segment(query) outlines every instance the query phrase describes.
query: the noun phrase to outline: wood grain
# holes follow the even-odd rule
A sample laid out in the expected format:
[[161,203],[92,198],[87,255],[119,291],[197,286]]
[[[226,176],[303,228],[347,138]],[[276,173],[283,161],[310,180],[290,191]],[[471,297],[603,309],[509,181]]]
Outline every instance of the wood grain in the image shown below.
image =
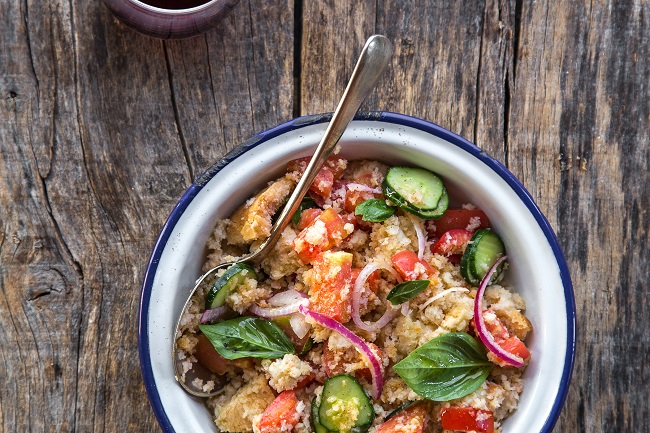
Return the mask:
[[298,115],[332,111],[348,79],[364,40],[372,33],[385,33],[395,44],[395,56],[390,70],[363,108],[401,112],[433,121],[475,142],[508,167],[524,183],[556,231],[571,270],[578,311],[578,336],[576,364],[569,395],[555,432],[641,432],[650,430],[650,372],[650,340],[647,277],[650,273],[650,114],[649,93],[650,1],[608,0],[563,2],[522,0],[251,1],[242,0],[216,29],[193,39],[165,42],[138,35],[115,20],[100,2],[7,0],[0,2],[0,364],[0,432],[77,431],[81,432],[156,431],[158,427],[142,384],[137,351],[137,312],[144,267],[158,232],[180,195],[204,169],[250,135]]

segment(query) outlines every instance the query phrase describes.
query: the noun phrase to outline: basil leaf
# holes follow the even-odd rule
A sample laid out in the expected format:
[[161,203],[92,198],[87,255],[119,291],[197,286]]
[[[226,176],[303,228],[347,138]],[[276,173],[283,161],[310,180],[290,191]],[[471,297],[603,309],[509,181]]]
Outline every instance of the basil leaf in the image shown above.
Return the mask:
[[466,333],[458,332],[444,334],[431,340],[413,351],[405,358],[393,366],[394,371],[401,377],[411,389],[419,395],[434,401],[447,401],[465,396],[476,390],[486,379],[492,367],[492,363],[488,360],[485,349],[473,338]]
[[246,357],[274,359],[295,352],[295,348],[284,332],[275,324],[267,320],[254,317],[245,316],[210,325],[199,325],[199,329],[210,341],[220,355],[230,360]]
[[399,284],[392,289],[387,296],[387,299],[394,305],[398,305],[410,300],[419,294],[427,288],[430,282],[429,280],[413,280],[411,281],[407,281]]
[[395,213],[395,208],[388,206],[385,200],[379,199],[370,199],[358,204],[355,208],[355,215],[361,215],[363,221],[374,222],[383,222]]

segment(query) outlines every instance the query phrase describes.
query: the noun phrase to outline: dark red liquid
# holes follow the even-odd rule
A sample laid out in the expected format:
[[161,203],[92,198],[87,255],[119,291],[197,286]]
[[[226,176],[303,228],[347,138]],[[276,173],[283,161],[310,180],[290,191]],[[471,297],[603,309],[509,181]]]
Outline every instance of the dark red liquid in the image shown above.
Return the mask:
[[182,9],[186,9],[202,5],[209,2],[211,0],[139,0],[151,6],[167,9],[171,9],[175,10]]

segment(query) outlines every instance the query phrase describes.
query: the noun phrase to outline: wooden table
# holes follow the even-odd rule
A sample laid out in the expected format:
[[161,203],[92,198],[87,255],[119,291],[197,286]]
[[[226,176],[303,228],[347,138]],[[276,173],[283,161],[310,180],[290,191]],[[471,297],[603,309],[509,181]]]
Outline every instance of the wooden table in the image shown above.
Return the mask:
[[648,280],[650,273],[650,127],[649,88],[650,2],[646,0],[551,1],[547,0],[332,1],[242,0],[217,29],[191,40],[165,42],[141,36],[117,22],[98,0],[1,0],[0,5],[0,415],[2,432],[80,431],[85,432],[157,431],[158,427],[143,387],[137,352],[137,316],[142,275],[156,236],[179,196],[204,169],[250,135],[296,116],[333,110],[367,35],[385,33],[394,42],[395,54],[390,70],[363,108],[400,112],[430,120],[471,140],[505,164],[526,186],[557,232],[573,276],[579,327],[575,370],[567,402],[554,432],[650,432],[650,342]]

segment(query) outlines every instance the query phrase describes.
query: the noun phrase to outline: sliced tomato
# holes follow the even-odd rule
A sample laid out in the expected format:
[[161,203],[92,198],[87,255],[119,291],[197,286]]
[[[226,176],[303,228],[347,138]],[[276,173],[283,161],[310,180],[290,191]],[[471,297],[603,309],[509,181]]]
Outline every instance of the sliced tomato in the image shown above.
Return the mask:
[[[530,353],[525,344],[516,336],[512,336],[501,320],[497,316],[495,312],[491,309],[487,309],[482,312],[485,324],[488,331],[493,337],[496,343],[505,350],[524,359],[524,360],[530,358]],[[472,321],[472,325],[475,329],[475,323],[473,318]]]
[[350,234],[346,229],[346,222],[332,208],[328,208],[321,213],[306,227],[297,235],[293,242],[293,247],[300,259],[304,263],[310,263],[318,257],[321,253],[339,245],[345,237]]
[[507,339],[503,341],[498,343],[500,347],[512,354],[516,355],[525,360],[530,357],[530,352],[525,345],[517,336],[512,336]]
[[266,409],[263,413],[258,426],[260,433],[280,433],[293,431],[293,429],[300,420],[300,416],[297,409],[298,401],[295,391],[289,390],[281,392]]
[[322,210],[318,208],[309,208],[302,211],[297,227],[298,230],[302,230],[309,226],[322,212]]
[[[411,433],[422,433],[426,428],[430,418],[426,404],[422,403],[413,404],[400,411],[385,422],[377,429],[376,433],[401,433],[407,431]],[[404,428],[408,425],[408,431]]]
[[334,181],[334,175],[332,171],[327,167],[323,167],[317,174],[312,183],[310,190],[324,199],[329,198],[331,193]]
[[494,419],[492,411],[481,410],[470,407],[448,407],[441,410],[441,421],[443,430],[450,430],[466,432],[490,433],[494,433]]
[[231,363],[220,355],[206,336],[202,334],[199,334],[198,339],[198,343],[196,347],[195,356],[197,360],[200,364],[214,373],[221,375],[225,373],[227,368]]
[[[482,312],[483,317],[486,328],[494,338],[496,342],[503,341],[507,339],[511,336],[509,332],[501,320],[497,316],[493,310],[488,308]],[[474,319],[470,322],[475,329],[476,327]]]
[[[346,190],[344,208],[346,212],[354,213],[357,205],[367,200],[375,198],[384,198],[383,193],[355,189],[346,185]],[[349,183],[353,183],[371,187],[372,181],[372,173],[368,173]]]
[[395,254],[391,259],[392,262],[396,270],[404,280],[412,280],[425,279],[436,271],[425,261],[419,259],[416,253],[410,250],[404,250]]
[[481,228],[486,228],[490,227],[490,222],[486,214],[481,209],[447,209],[443,215],[438,219],[434,221],[435,229],[431,235],[440,236],[449,230],[460,229],[468,230],[473,232]]
[[353,254],[341,251],[326,251],[320,255],[313,262],[312,284],[309,291],[311,308],[316,311],[342,323],[349,321],[351,316],[351,300],[352,264]]
[[474,233],[464,229],[452,229],[444,233],[434,245],[431,250],[434,254],[438,254],[448,256],[462,254]]

